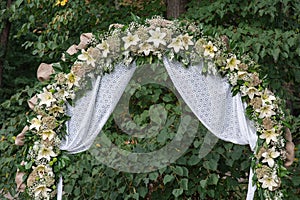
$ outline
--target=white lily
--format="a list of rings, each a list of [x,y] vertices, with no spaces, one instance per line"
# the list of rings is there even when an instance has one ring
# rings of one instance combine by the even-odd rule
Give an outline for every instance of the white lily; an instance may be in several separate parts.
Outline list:
[[[149,30],[149,32],[151,36],[147,41],[148,42],[153,42],[153,45],[157,48],[158,48],[160,44],[165,45],[166,45],[166,41],[164,39],[166,35],[166,33],[162,32],[161,31],[159,27],[158,27],[154,30]]]
[[[266,89],[265,89],[261,97],[264,104],[268,104],[272,103],[273,100],[276,100],[275,96],[274,96],[270,90]]]
[[[227,58],[227,63],[225,69],[230,69],[230,71],[234,71],[234,69],[238,69],[238,65],[242,62],[240,60],[236,59],[236,58],[235,54],[234,56],[228,59]]]
[[[273,191],[274,186],[275,187],[278,187],[278,185],[273,177],[267,176],[269,175],[264,175],[264,177],[260,179],[259,178],[259,182],[263,183],[262,184],[262,188],[267,188],[271,191]]]
[[[46,90],[48,89],[44,88],[44,92],[37,95],[40,100],[39,105],[46,105],[46,107],[50,107],[53,101],[54,103],[56,100],[53,96],[51,92],[50,92]]]
[[[46,145],[41,145],[39,150],[37,159],[39,160],[43,158],[47,159],[49,162],[51,159],[51,157],[55,157],[57,156],[53,150],[53,147],[52,146],[48,147],[44,146]]]
[[[138,36],[139,35],[133,35],[129,32],[127,36],[123,37],[122,36],[122,40],[125,42],[124,47],[126,51],[130,46],[135,45],[137,45],[140,40]]]
[[[89,65],[93,65],[91,66],[95,67],[95,62],[97,61],[93,58],[92,54],[94,53],[92,52],[93,50],[94,49],[90,48],[86,51],[83,49],[82,48],[81,53],[78,57],[79,60],[86,61],[86,63]]]
[[[102,43],[97,45],[96,47],[100,49],[101,51],[102,49],[102,53],[103,57],[107,57],[109,52],[110,52],[109,47],[109,43],[108,45],[107,41],[102,41]]]
[[[177,37],[172,39],[172,42],[166,47],[171,48],[173,48],[176,53],[178,53],[180,50],[181,49],[185,48],[183,46],[183,44],[180,36]]]
[[[277,114],[272,110],[274,109],[273,105],[263,105],[262,107],[255,110],[256,112],[260,113],[259,118],[267,118],[272,117],[270,116]]]
[[[145,42],[139,45],[140,49],[139,49],[138,53],[144,53],[145,56],[148,56],[149,55],[152,50],[153,52],[153,46],[148,43]]]
[[[216,48],[210,40],[207,45],[203,45],[204,51],[204,56],[207,57],[214,58],[215,54],[216,51],[218,50],[217,47]]]
[[[267,150],[266,152],[262,153],[262,157],[263,157],[265,158],[261,161],[264,163],[268,163],[269,167],[273,167],[275,163],[274,159],[278,157],[279,155],[280,157],[280,153],[275,150],[275,147],[272,148]]]
[[[46,140],[47,139],[51,141],[55,136],[57,134],[53,131],[54,130],[49,129],[45,130],[41,132],[42,138],[44,140]]]
[[[48,188],[47,189],[46,185],[40,185],[38,186],[34,189],[34,191],[35,197],[39,197],[40,196],[45,197],[49,197],[48,191],[49,192],[52,190]]]
[[[189,45],[194,45],[194,42],[192,40],[193,36],[189,36],[186,32],[186,34],[180,37],[182,42],[183,47],[187,50],[188,50]]]
[[[29,127],[30,130],[35,129],[38,131],[39,131],[42,124],[42,119],[41,121],[42,116],[40,115],[39,115],[35,118],[34,118],[30,121],[31,125]]]
[[[276,133],[275,128],[273,128],[269,130],[264,130],[262,134],[259,136],[261,139],[265,139],[267,144],[268,144],[272,141],[276,142],[278,141],[277,137],[280,135]]]

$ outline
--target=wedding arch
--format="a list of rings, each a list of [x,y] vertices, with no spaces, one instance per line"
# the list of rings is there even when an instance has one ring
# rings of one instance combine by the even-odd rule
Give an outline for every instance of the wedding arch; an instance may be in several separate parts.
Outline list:
[[[25,182],[26,192],[35,199],[46,199],[53,198],[58,184],[57,199],[61,199],[62,191],[62,178],[58,172],[54,173],[55,163],[63,163],[62,150],[73,154],[85,151],[90,147],[114,109],[136,69],[143,64],[160,63],[165,67],[172,81],[180,95],[201,123],[218,138],[237,144],[249,145],[253,153],[252,163],[250,171],[247,199],[253,199],[256,188],[261,191],[265,198],[274,199],[282,199],[283,195],[280,188],[281,178],[286,170],[283,165],[285,158],[284,115],[279,105],[281,101],[267,87],[267,81],[259,76],[258,70],[259,66],[247,55],[235,54],[228,49],[224,38],[215,38],[203,35],[201,31],[195,24],[184,21],[168,21],[157,16],[142,23],[133,22],[127,26],[116,24],[112,25],[107,33],[99,35],[86,34],[82,35],[81,44],[71,46],[63,56],[62,62],[51,65],[41,65],[38,72],[39,80],[49,80],[46,86],[34,97],[28,102],[33,111],[28,120],[28,125],[19,137],[24,137],[25,132],[31,137],[26,140],[32,144],[25,156],[19,173],[27,173],[28,177]]]

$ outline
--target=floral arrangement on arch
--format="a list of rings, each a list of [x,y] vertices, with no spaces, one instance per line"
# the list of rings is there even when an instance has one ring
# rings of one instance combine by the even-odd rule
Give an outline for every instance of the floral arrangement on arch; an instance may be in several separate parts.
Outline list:
[[[48,80],[48,84],[43,87],[40,92],[29,101],[32,111],[28,116],[28,124],[16,140],[16,144],[23,145],[24,138],[29,147],[23,150],[24,160],[21,164],[17,173],[19,189],[25,191],[33,199],[49,199],[54,198],[60,171],[68,164],[68,155],[59,149],[61,139],[67,134],[65,123],[69,118],[66,114],[66,103],[72,104],[76,96],[76,92],[88,84],[88,79],[94,75],[103,75],[114,70],[115,64],[122,63],[129,66],[134,60],[138,65],[144,63],[161,62],[163,56],[167,56],[171,60],[175,59],[183,63],[186,67],[204,61],[203,73],[219,74],[227,78],[232,87],[233,95],[241,93],[242,99],[247,105],[246,114],[255,124],[257,131],[258,139],[252,165],[254,173],[254,181],[262,198],[269,199],[283,199],[283,193],[281,189],[281,179],[287,171],[283,164],[286,159],[286,145],[284,121],[284,114],[280,108],[281,100],[274,95],[267,87],[265,79],[260,79],[258,71],[259,67],[249,56],[235,54],[230,51],[225,37],[215,38],[204,36],[201,31],[195,24],[184,21],[168,21],[157,16],[142,23],[134,22],[127,26],[117,24],[111,25],[109,32],[97,36],[90,34],[81,35],[82,42],[78,45],[71,46],[63,56],[62,62],[51,65],[43,65],[39,68],[41,76],[40,80]],[[26,176],[26,181],[22,183],[22,176]]]

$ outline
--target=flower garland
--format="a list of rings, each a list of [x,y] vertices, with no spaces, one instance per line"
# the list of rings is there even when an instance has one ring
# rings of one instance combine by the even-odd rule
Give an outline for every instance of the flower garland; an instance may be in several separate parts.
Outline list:
[[[281,177],[285,175],[286,170],[283,165],[286,153],[285,146],[283,119],[284,115],[280,107],[281,100],[274,95],[266,86],[266,79],[260,79],[258,74],[259,66],[246,55],[236,55],[230,52],[227,47],[226,38],[220,38],[216,39],[208,37],[202,35],[201,30],[191,23],[176,21],[168,21],[158,17],[154,17],[143,24],[134,22],[127,27],[117,24],[111,25],[109,32],[92,38],[88,48],[83,48],[79,54],[76,49],[71,53],[64,55],[63,62],[54,65],[56,71],[50,82],[37,96],[37,102],[28,120],[29,130],[26,135],[30,147],[25,153],[24,163],[19,167],[20,171],[25,171],[28,175],[26,182],[27,187],[26,192],[34,199],[49,199],[54,197],[59,173],[69,160],[59,148],[61,140],[66,133],[65,124],[69,119],[66,113],[66,103],[72,103],[78,91],[89,83],[89,79],[95,75],[101,75],[111,72],[117,63],[123,63],[128,67],[134,60],[139,65],[143,63],[161,62],[162,57],[166,56],[171,60],[175,59],[183,63],[186,67],[204,61],[203,73],[220,74],[227,78],[232,87],[233,95],[241,93],[242,99],[247,105],[246,114],[255,124],[257,130],[258,140],[252,166],[254,173],[254,182],[257,186],[261,197],[267,199],[283,199],[283,194],[280,189]]]

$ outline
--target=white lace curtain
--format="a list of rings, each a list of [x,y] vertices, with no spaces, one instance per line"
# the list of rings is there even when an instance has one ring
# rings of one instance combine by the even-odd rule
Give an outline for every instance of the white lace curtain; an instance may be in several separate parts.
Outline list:
[[[171,62],[165,57],[163,62],[171,79],[182,98],[205,127],[220,139],[238,144],[244,145],[249,144],[252,150],[254,150],[257,138],[255,129],[245,116],[245,108],[242,102],[239,94],[232,97],[230,86],[225,79],[219,76],[209,75],[204,76],[201,72],[203,63],[199,65],[186,68],[182,67],[180,63],[176,62]],[[68,106],[68,115],[72,117],[67,124],[68,135],[61,145],[61,150],[66,150],[72,154],[82,152],[90,148],[93,142],[112,113],[132,76],[137,66],[126,67],[122,65],[118,65],[113,72],[102,77],[99,77],[94,81],[92,90],[87,92],[85,96],[77,100],[74,107]],[[250,174],[247,198],[248,200],[253,199],[255,189],[252,185],[252,173],[250,169]],[[61,199],[61,191],[58,191],[58,199]],[[60,182],[59,190],[63,190]]]

